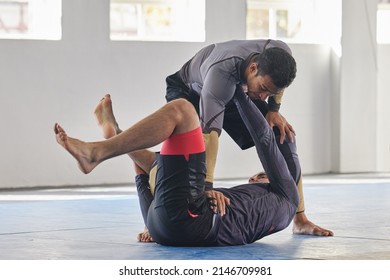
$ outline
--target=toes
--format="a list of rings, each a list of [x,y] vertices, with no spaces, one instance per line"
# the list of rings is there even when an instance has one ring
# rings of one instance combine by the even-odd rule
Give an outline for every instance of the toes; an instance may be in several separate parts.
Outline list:
[[[320,228],[316,228],[313,230],[313,234],[319,236],[333,236],[333,232],[331,232],[331,231]]]
[[[54,131],[57,136],[61,138],[61,139],[66,138],[66,134],[63,128],[57,123],[56,123],[54,127]]]
[[[54,130],[56,134],[60,133],[61,130],[63,130],[59,124],[57,123],[55,123],[54,128]]]
[[[65,133],[64,129],[57,123],[56,126],[57,133]]]

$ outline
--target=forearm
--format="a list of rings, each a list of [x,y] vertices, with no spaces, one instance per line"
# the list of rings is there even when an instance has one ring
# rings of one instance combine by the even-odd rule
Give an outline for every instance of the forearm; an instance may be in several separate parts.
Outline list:
[[[269,111],[274,112],[278,112],[280,108],[282,100],[283,95],[283,91],[282,93],[276,95],[268,98],[268,105]]]
[[[219,137],[218,132],[214,131],[209,132],[211,133],[203,134],[205,143],[206,151],[206,170],[207,168],[206,177],[206,190],[208,190],[212,189],[213,185],[214,178],[214,174],[217,157],[218,150],[219,144]]]

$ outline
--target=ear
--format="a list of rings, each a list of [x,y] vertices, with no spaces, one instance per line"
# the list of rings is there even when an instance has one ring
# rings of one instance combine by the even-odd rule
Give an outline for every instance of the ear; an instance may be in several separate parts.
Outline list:
[[[251,73],[254,73],[252,72],[257,73],[258,71],[258,64],[253,62],[253,63],[250,64],[249,68]]]

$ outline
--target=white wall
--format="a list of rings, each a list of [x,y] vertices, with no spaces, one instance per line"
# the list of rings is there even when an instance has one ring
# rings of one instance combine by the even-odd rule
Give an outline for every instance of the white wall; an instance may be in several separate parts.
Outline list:
[[[84,175],[79,172],[75,161],[56,144],[52,130],[54,122],[60,122],[70,135],[89,141],[103,139],[93,117],[93,109],[102,96],[111,92],[117,119],[121,127],[125,128],[165,103],[165,77],[174,72],[201,47],[206,44],[224,40],[245,38],[245,1],[207,0],[207,43],[110,42],[108,31],[109,1],[77,0],[65,0],[63,4],[63,37],[61,41],[0,40],[0,94],[2,107],[0,118],[1,137],[0,154],[0,188],[46,186],[108,184],[134,182],[131,161],[125,156],[105,162],[88,175]],[[318,45],[290,45],[298,64],[298,74],[296,80],[286,92],[281,111],[295,127],[302,166],[304,174],[331,172],[335,170],[333,147],[338,146],[333,138],[334,108],[334,75],[331,64],[332,53],[329,47]],[[221,145],[215,178],[229,178],[246,177],[260,168],[254,150],[240,151],[224,133],[221,137]],[[389,48],[383,48],[387,61],[379,66],[386,69],[389,59]],[[389,161],[377,158],[383,168],[389,170]],[[388,151],[389,141],[378,141],[378,148],[382,143]],[[379,89],[386,92],[386,87],[379,82]],[[381,101],[388,102],[384,94]],[[384,112],[387,105],[381,105]],[[386,127],[382,120],[379,125]]]
[[[376,141],[372,141],[373,137],[377,131],[375,123],[377,108],[377,79],[378,71],[377,54],[376,31],[376,21],[377,5],[376,1],[356,0],[348,0],[343,1],[342,34],[342,54],[340,72],[340,137],[340,172],[354,172],[375,171],[377,167],[376,164]],[[371,142],[371,149],[367,149],[365,143]]]
[[[377,134],[376,138],[377,152],[376,150],[377,158],[377,171],[384,172],[390,172],[390,93],[389,89],[390,81],[390,45],[379,45],[378,50],[378,82],[377,115],[376,122]],[[374,141],[376,137],[371,137],[372,141]]]
[[[339,152],[337,156],[338,165],[336,171],[353,173],[360,172],[390,172],[390,136],[389,132],[390,126],[390,101],[388,92],[389,70],[389,46],[381,46],[376,43],[377,15],[377,1],[357,0],[343,0],[343,17],[342,56],[340,66],[340,90],[338,99],[339,105],[339,127],[338,136]]]

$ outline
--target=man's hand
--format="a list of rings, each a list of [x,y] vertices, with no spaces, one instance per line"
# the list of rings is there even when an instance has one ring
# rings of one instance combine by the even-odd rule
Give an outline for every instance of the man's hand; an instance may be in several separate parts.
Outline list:
[[[273,112],[269,111],[266,116],[266,119],[269,124],[272,128],[276,125],[279,129],[281,134],[280,143],[282,145],[285,139],[286,135],[286,133],[291,142],[294,142],[295,131],[292,126],[287,121],[279,112]]]
[[[219,213],[222,217],[223,216],[226,214],[226,205],[230,205],[230,199],[225,196],[220,192],[214,190],[210,190],[205,192],[207,199],[209,202],[211,210],[215,213]]]

